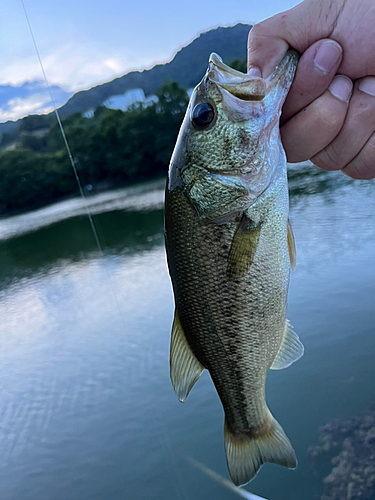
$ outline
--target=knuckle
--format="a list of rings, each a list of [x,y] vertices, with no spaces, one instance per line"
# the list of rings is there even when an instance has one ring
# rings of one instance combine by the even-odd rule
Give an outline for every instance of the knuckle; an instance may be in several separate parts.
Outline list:
[[[367,126],[374,128],[375,126],[375,101],[374,96],[361,92],[356,88],[350,102],[350,112],[352,120],[359,126],[365,121]]]
[[[364,179],[371,179],[375,177],[375,137],[373,134],[372,138],[363,149],[361,154],[359,156],[361,162],[362,168],[362,174]]]
[[[326,166],[322,158],[319,154],[310,158],[310,160],[314,165],[323,170],[329,170]]]
[[[360,158],[358,168],[355,169],[354,173],[353,178],[357,179],[370,180],[374,178],[375,178],[375,156],[374,158],[373,156],[371,164],[365,159]]]
[[[340,109],[336,110],[329,107],[324,107],[322,106],[319,111],[320,111],[320,126],[325,130],[336,137],[343,125],[345,119],[345,115],[340,105]]]
[[[264,20],[256,24],[250,29],[248,37],[248,48],[250,45],[255,48],[262,43],[265,38],[268,38],[273,35],[272,27],[275,20],[278,16],[274,16],[274,18]]]
[[[260,41],[264,35],[264,28],[260,25],[263,23],[258,23],[260,24],[255,24],[250,30],[248,36],[248,47],[251,47],[250,46],[255,49],[260,43]]]
[[[370,144],[369,142],[362,150],[359,155],[343,169],[344,173],[354,179],[370,180],[375,178],[375,140]]]
[[[319,153],[314,157],[310,160],[317,166],[322,169],[329,171],[339,170],[343,168],[344,165],[339,153],[335,151],[334,145],[328,145],[324,150]]]
[[[251,36],[253,38],[261,37],[266,35],[270,32],[269,31],[267,28],[267,22],[265,21],[263,21],[256,24],[250,29],[249,36]]]

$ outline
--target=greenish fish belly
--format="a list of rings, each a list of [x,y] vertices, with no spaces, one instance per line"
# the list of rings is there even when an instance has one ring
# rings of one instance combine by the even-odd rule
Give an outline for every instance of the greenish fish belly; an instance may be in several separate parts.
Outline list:
[[[223,224],[201,221],[180,188],[166,194],[166,234],[168,259],[176,301],[176,308],[184,334],[195,356],[210,373],[224,407],[228,426],[235,431],[250,433],[263,423],[265,412],[264,392],[266,373],[275,358],[280,346],[285,323],[286,301],[289,273],[286,237],[286,220],[276,221],[283,228],[280,232],[274,228],[276,217],[274,213],[272,225],[266,220],[268,207],[253,209],[254,215],[258,220],[257,228],[261,227],[256,257],[244,277],[228,276],[228,262],[230,258],[233,240],[239,225],[238,220]],[[267,234],[280,234],[283,246],[279,251],[275,247],[276,241],[266,242]]]
[[[273,365],[281,346],[285,332],[286,318],[286,302],[290,268],[287,233],[288,201],[285,173],[247,213],[254,226],[254,230],[259,232],[253,257],[246,274],[239,277],[227,272],[233,245],[241,221],[236,220],[222,224],[201,220],[181,188],[166,192],[166,207],[165,224],[167,255],[175,297],[176,309],[182,332],[193,355],[201,365],[195,378],[194,383],[204,368],[208,369],[223,406],[225,414],[225,430],[227,454],[237,454],[244,446],[248,453],[249,442],[257,442],[260,437],[276,431],[280,433],[282,445],[288,447],[287,457],[269,456],[266,460],[294,467],[295,457],[289,441],[268,410],[265,400],[265,387],[267,370]],[[235,483],[241,484],[244,480],[241,474],[232,473]],[[260,465],[255,463],[253,467],[256,472]],[[233,442],[237,443],[233,450]]]

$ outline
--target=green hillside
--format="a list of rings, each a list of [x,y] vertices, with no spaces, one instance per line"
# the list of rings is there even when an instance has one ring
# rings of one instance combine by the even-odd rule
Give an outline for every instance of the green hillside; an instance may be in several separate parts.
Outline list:
[[[84,92],[76,93],[61,110],[65,131],[72,150],[75,164],[82,182],[89,192],[105,189],[165,174],[182,119],[189,99],[186,90],[194,86],[200,81],[206,70],[210,53],[215,51],[221,55],[225,61],[240,70],[246,71],[246,42],[249,26],[239,24],[231,28],[218,28],[201,35],[190,44],[179,51],[170,63],[156,66],[150,70],[130,73],[122,77]],[[46,115],[30,115],[17,122],[16,127],[3,133],[0,143],[0,216],[45,205],[55,200],[76,194],[78,187],[54,114]],[[142,87],[146,94],[156,94],[159,102],[149,105],[135,104],[125,112],[106,108],[100,105],[108,98],[136,87]],[[84,116],[83,112],[94,107],[95,112],[91,119]]]
[[[246,49],[248,32],[251,26],[244,24],[238,24],[232,27],[220,27],[201,34],[189,44],[179,50],[169,63],[157,65],[148,70],[131,72],[111,81],[77,93],[72,96],[65,105],[60,108],[61,115],[65,116],[77,112],[84,112],[100,105],[111,96],[122,94],[128,90],[136,88],[142,88],[146,95],[154,94],[165,80],[175,81],[185,88],[191,88],[199,82],[206,70],[209,56],[212,52],[216,52],[228,63],[235,59],[246,60]],[[24,119],[20,119],[15,122],[11,121],[0,123],[0,139],[4,133],[15,133]]]
[[[142,88],[146,95],[154,94],[163,82],[165,80],[175,81],[185,88],[192,88],[200,81],[206,70],[209,56],[213,52],[217,52],[227,64],[234,59],[246,59],[246,50],[248,33],[251,25],[239,24],[226,28],[220,27],[201,34],[189,44],[178,51],[170,63],[155,66],[149,70],[131,72],[112,81],[75,94],[60,110],[62,116],[76,112],[84,112],[101,104],[112,95],[122,94],[126,91],[135,88]]]

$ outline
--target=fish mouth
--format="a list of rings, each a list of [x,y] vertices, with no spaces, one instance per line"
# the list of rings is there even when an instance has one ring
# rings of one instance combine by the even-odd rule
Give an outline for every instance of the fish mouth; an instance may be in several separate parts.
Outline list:
[[[263,99],[266,94],[266,81],[260,77],[249,76],[226,65],[220,57],[215,53],[211,53],[209,61],[208,79],[220,87],[228,91],[235,96],[243,100],[250,101],[258,101]]]
[[[287,93],[292,82],[299,58],[298,52],[290,49],[275,70],[267,79],[248,75],[234,69],[226,65],[221,58],[215,53],[210,54],[209,65],[207,76],[210,81],[240,99],[246,101],[262,101],[269,95],[274,93],[277,88],[281,90],[282,98],[284,100]]]

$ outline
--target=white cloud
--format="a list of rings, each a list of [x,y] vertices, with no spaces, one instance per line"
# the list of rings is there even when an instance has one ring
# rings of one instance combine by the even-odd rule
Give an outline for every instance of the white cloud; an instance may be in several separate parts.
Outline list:
[[[113,58],[112,58],[104,61],[104,63],[109,69],[118,73],[121,71],[121,66],[119,61]]]
[[[109,57],[108,51],[98,48],[93,45],[86,45],[74,43],[70,43],[45,55],[41,54],[43,65],[50,85],[57,84],[71,91],[89,87],[102,82],[110,80],[127,72],[132,69],[143,69],[145,61],[141,59],[134,59],[131,54],[127,54],[124,50],[117,54],[113,54]],[[43,76],[37,57],[29,56],[22,60],[2,65],[0,83],[15,85],[19,85],[26,81],[40,80]]]
[[[119,55],[113,54],[109,57],[108,51],[98,49],[94,46],[79,44],[71,42],[45,55],[41,54],[43,65],[50,85],[58,85],[70,93],[82,89],[110,80],[125,73],[129,67],[129,59],[123,54]],[[6,84],[14,86],[18,86],[27,81],[31,82],[44,79],[37,57],[29,54],[23,58],[2,66],[0,84]],[[31,113],[45,113],[52,110],[48,91],[43,94],[38,92],[30,97],[13,99],[0,109],[0,122],[8,120],[15,120]],[[59,101],[58,105],[63,104]]]
[[[6,109],[0,107],[0,121],[3,122],[9,120],[15,120],[22,117],[26,116],[32,113],[38,113],[36,114],[51,112],[53,109],[50,99],[48,95],[44,96],[45,95],[36,94],[30,97],[22,99],[23,98],[17,98],[9,100],[7,104]]]
[[[143,69],[148,62],[141,60],[135,62],[134,57],[130,62],[130,55],[126,55],[125,50],[120,54],[112,54],[108,58],[108,51],[98,50],[93,46],[78,45],[74,43],[70,43],[46,55],[41,54],[43,65],[50,85],[58,85],[70,93],[96,85],[120,76],[133,69]],[[48,90],[44,95],[37,93],[31,97],[14,99],[8,102],[6,106],[0,107],[0,122],[18,119],[31,113],[45,113],[52,110]],[[21,60],[18,60],[2,67],[0,84],[6,84],[14,86],[18,86],[27,81],[31,82],[44,79],[37,57],[29,56]],[[58,105],[63,104],[59,101]]]
[[[123,49],[116,54],[113,50],[109,58],[109,50],[100,49],[94,45],[72,42],[63,46],[46,54],[40,53],[48,81],[50,85],[58,85],[70,93],[81,89],[85,89],[112,79],[135,69],[142,69],[151,65],[151,61],[146,57],[142,56],[135,57],[132,51],[128,52]],[[6,84],[14,86],[18,86],[27,81],[31,82],[44,79],[37,57],[29,54],[23,58],[2,67],[0,80],[0,84]],[[13,99],[0,109],[0,122],[8,120],[15,120],[31,113],[46,113],[52,110],[49,94],[47,90],[43,95],[38,92],[30,97]]]

